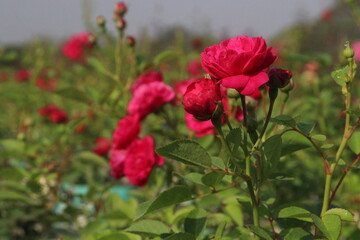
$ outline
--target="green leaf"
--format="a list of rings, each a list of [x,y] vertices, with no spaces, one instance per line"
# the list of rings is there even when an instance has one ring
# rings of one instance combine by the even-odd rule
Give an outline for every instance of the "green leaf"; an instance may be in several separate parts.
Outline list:
[[[202,181],[203,174],[198,173],[194,172],[190,173],[189,173],[184,176],[185,179],[197,184],[204,185],[204,183]]]
[[[331,148],[335,145],[333,144],[325,144],[320,147],[322,150],[326,150]]]
[[[155,56],[153,62],[155,66],[158,66],[162,63],[170,60],[179,56],[179,53],[175,51],[169,50],[168,51],[164,51]]]
[[[166,234],[168,234],[172,232],[170,228],[163,223],[159,221],[155,220],[143,220],[133,224],[124,231],[135,233],[146,237],[153,237],[160,236]]]
[[[184,228],[185,232],[192,234],[197,237],[198,237],[201,232],[202,232],[204,228],[206,223],[207,213],[205,210],[200,208],[201,209],[195,209],[191,211],[185,220],[184,224]]]
[[[30,197],[26,195],[26,194],[14,191],[3,189],[1,189],[0,194],[0,201],[19,201],[23,202],[30,203],[32,199],[28,198]]]
[[[224,177],[225,175],[221,173],[215,172],[210,172],[208,173],[202,177],[201,182],[210,187],[214,187],[219,184]]]
[[[226,201],[224,204],[225,205],[224,208],[227,215],[231,217],[234,222],[239,226],[243,226],[244,225],[244,221],[243,212],[241,208],[241,206],[237,201],[233,202]]]
[[[294,228],[290,229],[283,239],[284,240],[313,240],[313,236],[308,232],[301,228]]]
[[[252,225],[248,225],[249,229],[256,235],[262,238],[262,239],[269,240],[273,240],[273,239],[269,232],[262,228]]]
[[[82,151],[76,155],[77,158],[89,164],[90,163],[100,166],[107,166],[108,164],[106,160],[98,155],[92,152],[88,151]]]
[[[352,108],[344,112],[347,113],[351,116],[353,117],[360,118],[360,108]]]
[[[25,174],[19,169],[11,167],[4,167],[0,168],[0,179],[9,180],[14,180],[14,181],[18,180],[22,180],[25,176]]]
[[[349,211],[345,209],[339,208],[331,208],[333,209],[329,209],[324,215],[324,216],[330,214],[336,215],[340,217],[342,221],[354,222],[354,217],[352,213]]]
[[[186,201],[191,200],[191,193],[189,189],[187,187],[183,186],[175,186],[161,193],[160,194],[155,200],[149,201],[142,203],[139,207],[135,218],[137,219],[143,216],[144,215],[159,209],[180,203]]]
[[[296,123],[295,118],[294,120],[291,116],[285,115],[280,115],[278,116],[277,116],[273,118],[271,118],[271,122],[274,122],[278,124],[290,127],[295,127],[296,125]]]
[[[232,147],[233,149],[237,149],[240,146],[241,142],[241,137],[243,133],[242,132],[240,128],[235,128],[231,130],[226,137],[226,140],[227,142],[232,144],[233,145]]]
[[[334,240],[333,239],[330,233],[322,220],[317,216],[313,214],[311,214],[311,218],[316,226],[325,236],[327,238],[330,240]]]
[[[63,98],[67,98],[73,100],[83,103],[88,104],[89,100],[86,94],[83,92],[75,88],[71,87],[67,88],[66,88],[58,90],[54,92],[52,93],[54,93],[63,97]]]
[[[302,143],[297,143],[293,142],[295,143],[286,143],[282,145],[281,150],[281,157],[284,156],[285,156],[298,151],[301,150],[311,147],[311,145],[310,144]]]
[[[301,122],[297,124],[297,128],[301,131],[306,134],[310,134],[314,128],[315,124],[313,123],[307,123]]]
[[[264,153],[267,158],[268,163],[268,167],[270,167],[270,169],[274,169],[277,165],[279,161],[281,154],[282,146],[282,142],[281,135],[275,135],[271,137],[264,142]]]
[[[332,78],[334,79],[337,84],[343,87],[346,86],[345,78],[347,77],[348,70],[348,66],[347,66],[343,68],[335,71],[331,73]]]
[[[222,158],[218,157],[211,157],[212,162],[212,166],[213,166],[217,168],[222,169],[224,170],[226,167]]]
[[[278,218],[293,218],[304,221],[308,222],[312,222],[311,213],[303,208],[297,207],[291,206],[293,207],[287,207],[280,210],[278,214]]]
[[[182,162],[186,164],[195,165],[207,168],[211,168],[211,158],[207,151],[198,143],[194,141],[190,140],[177,140],[156,150],[157,154],[161,156],[166,157]]]
[[[87,60],[88,64],[94,68],[98,73],[105,74],[108,72],[106,68],[103,65],[97,58],[93,57],[88,57]]]
[[[322,217],[322,220],[330,235],[332,240],[338,240],[340,236],[342,226],[340,217],[336,215],[332,214],[327,214]]]
[[[174,234],[164,239],[165,240],[196,240],[196,237],[193,235],[189,233],[178,233]]]
[[[349,140],[348,139],[348,144],[351,150],[356,154],[360,154],[360,131],[356,131],[356,133],[355,131]]]
[[[106,235],[99,238],[96,238],[96,240],[121,240],[141,240],[139,236],[128,233],[121,232],[118,232],[114,233],[106,234]]]
[[[312,139],[318,141],[325,141],[327,139],[325,135],[317,134],[319,135],[315,135],[311,136]]]
[[[25,148],[25,143],[23,141],[15,139],[5,139],[0,141],[0,145],[3,149],[12,153],[20,153],[24,152]]]

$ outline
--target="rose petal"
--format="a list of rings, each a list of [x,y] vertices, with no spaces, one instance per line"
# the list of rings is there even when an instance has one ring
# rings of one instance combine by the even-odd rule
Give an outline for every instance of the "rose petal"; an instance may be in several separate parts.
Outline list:
[[[221,83],[224,87],[237,89],[240,88],[242,89],[243,88],[248,84],[250,77],[251,76],[245,75],[235,75],[237,76],[226,77],[228,78],[223,78],[221,81]]]
[[[252,95],[258,88],[259,87],[264,84],[269,80],[268,77],[268,76],[265,72],[261,72],[256,75],[252,76],[249,76],[249,80],[246,86],[242,89],[236,89],[238,90],[240,94],[248,96]]]

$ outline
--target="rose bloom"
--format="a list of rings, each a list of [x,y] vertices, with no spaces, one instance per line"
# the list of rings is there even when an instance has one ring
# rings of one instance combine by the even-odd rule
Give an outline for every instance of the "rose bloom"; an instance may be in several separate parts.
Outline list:
[[[134,95],[130,102],[129,102],[127,110],[130,115],[138,115],[140,119],[145,118],[150,113],[164,105],[165,103],[170,102],[175,98],[175,94],[172,88],[162,82],[153,82],[148,84],[142,85],[134,91]]]
[[[129,182],[130,182],[136,186],[144,186],[146,183],[155,164],[156,165],[164,165],[164,159],[156,154],[154,150],[155,146],[153,138],[151,136],[147,136],[143,139],[136,139],[127,147],[126,151],[127,151],[124,162],[124,175],[128,178]]]
[[[187,72],[188,72],[190,76],[195,78],[199,77],[203,74],[202,65],[201,67],[201,62],[197,60],[192,60],[194,61],[189,62],[187,66]]]
[[[51,104],[51,105],[46,106],[38,110],[38,113],[49,120],[54,123],[66,123],[68,119],[67,113],[63,110],[59,108],[55,105]]]
[[[118,179],[124,176],[124,165],[126,153],[126,151],[125,149],[121,150],[114,150],[114,149],[110,151],[110,158],[109,162],[111,169],[110,174],[116,179]]]
[[[55,79],[49,79],[40,78],[36,79],[36,85],[40,88],[45,91],[55,91],[57,87],[57,80]]]
[[[131,87],[131,92],[134,93],[136,89],[145,84],[146,84],[154,82],[163,82],[163,76],[161,72],[153,71],[149,71],[151,72],[144,73],[138,77],[136,81]]]
[[[141,128],[140,124],[139,119],[137,116],[133,116],[129,115],[124,118],[120,119],[117,124],[117,127],[114,132],[112,138],[112,149],[123,149],[125,148],[139,135]]]
[[[354,58],[356,62],[360,62],[360,40],[357,40],[359,41],[355,41],[352,45],[353,50],[354,48]]]
[[[61,51],[64,56],[73,61],[80,61],[84,60],[85,55],[85,51],[92,48],[94,46],[90,43],[89,38],[89,37],[93,35],[90,33],[84,32],[75,35],[68,40],[63,46]]]
[[[110,149],[110,141],[106,138],[102,137],[98,137],[95,142],[95,146],[92,151],[96,154],[102,156],[108,155],[107,154]]]
[[[21,69],[17,71],[16,70],[15,77],[15,81],[20,82],[24,82],[29,80],[31,76],[31,72],[29,70],[25,69]]]
[[[292,77],[292,73],[290,70],[286,70],[278,68],[271,68],[268,73],[269,79],[267,85],[273,88],[282,88],[289,84],[290,80]]]
[[[175,93],[176,93],[176,97],[174,101],[174,105],[177,106],[181,103],[184,95],[188,86],[192,83],[198,80],[193,79],[189,79],[184,81],[178,82],[176,83],[174,87]]]
[[[264,84],[269,80],[266,71],[269,66],[274,63],[277,58],[272,51],[272,48],[267,48],[265,40],[261,37],[256,37],[252,38],[245,36],[238,36],[238,37],[226,40],[217,45],[215,45],[205,48],[201,54],[202,60],[202,65],[206,72],[216,79],[219,79],[224,87],[237,89],[240,94],[250,96],[259,87]]]
[[[185,122],[187,127],[194,132],[196,137],[202,137],[208,135],[214,134],[215,132],[215,128],[212,123],[211,120],[203,121],[196,120],[192,114],[186,112],[185,115]]]
[[[204,78],[192,83],[188,86],[183,98],[182,102],[184,106],[185,111],[192,114],[197,118],[203,120],[208,120],[213,117],[213,115],[217,109],[218,105],[222,98],[219,86],[214,79],[206,79]]]

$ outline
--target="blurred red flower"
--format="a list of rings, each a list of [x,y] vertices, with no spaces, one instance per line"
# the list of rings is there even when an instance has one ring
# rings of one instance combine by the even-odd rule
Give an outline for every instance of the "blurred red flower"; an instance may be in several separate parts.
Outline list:
[[[91,49],[93,46],[89,40],[89,39],[92,35],[93,34],[86,32],[82,32],[84,33],[80,33],[73,36],[63,45],[62,50],[62,54],[69,59],[73,61],[80,61],[84,60],[85,56],[85,52],[87,49]]]

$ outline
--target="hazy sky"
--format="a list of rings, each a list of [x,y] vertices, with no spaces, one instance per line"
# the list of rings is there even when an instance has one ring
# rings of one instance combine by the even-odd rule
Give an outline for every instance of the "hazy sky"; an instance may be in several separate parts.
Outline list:
[[[231,36],[247,33],[262,36],[266,38],[273,36],[283,28],[302,20],[310,21],[319,17],[323,10],[329,8],[335,0],[203,0],[128,0],[124,1],[128,6],[128,13],[125,17],[128,23],[127,34],[138,36],[141,30],[146,27],[149,33],[155,34],[161,29],[167,26],[182,25],[192,30],[201,32],[203,29],[210,30],[215,34],[227,33]],[[91,2],[91,15],[94,22],[97,15],[104,15],[108,21],[109,29],[114,27],[111,19],[113,6],[117,1],[109,0],[0,0],[0,44],[19,43],[30,40],[39,35],[59,39],[63,39],[75,33],[85,30],[82,10],[85,1]]]

